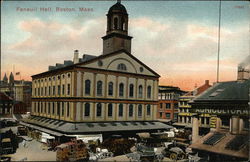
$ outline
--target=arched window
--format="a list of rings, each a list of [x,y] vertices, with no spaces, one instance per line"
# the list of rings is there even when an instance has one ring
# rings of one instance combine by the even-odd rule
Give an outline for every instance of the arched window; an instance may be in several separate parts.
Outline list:
[[[108,105],[108,116],[111,117],[112,117],[113,110],[113,106],[110,102]]]
[[[98,81],[97,84],[97,95],[100,96],[102,95],[102,81]]]
[[[125,22],[124,17],[122,17],[121,22],[121,30],[126,30],[125,27]]]
[[[118,29],[118,18],[116,16],[114,19],[114,29]]]
[[[124,96],[124,85],[125,84],[121,83],[119,85],[119,96],[122,97]]]
[[[96,109],[96,115],[97,117],[101,117],[102,115],[102,107],[101,103],[98,103]]]
[[[90,104],[89,103],[85,103],[84,116],[86,117],[90,116]]]
[[[108,95],[111,96],[113,95],[113,82],[109,82],[108,87]]]
[[[151,98],[151,86],[148,86],[147,89],[147,98]]]
[[[139,98],[142,98],[143,94],[143,88],[141,84],[139,87]]]
[[[125,64],[121,63],[122,64],[118,64],[117,69],[121,71],[126,71],[127,69]]]
[[[118,116],[121,117],[123,116],[123,104],[119,104],[119,109]]]
[[[130,84],[129,89],[129,97],[133,97],[134,93],[134,85],[132,84]]]
[[[85,80],[85,95],[90,95],[91,84],[90,80]]]
[[[138,117],[142,117],[142,105],[140,105],[142,104],[138,105]]]
[[[150,116],[151,114],[151,105],[148,104],[147,107],[147,116]]]
[[[129,117],[132,117],[133,115],[133,105],[131,103],[129,106]]]

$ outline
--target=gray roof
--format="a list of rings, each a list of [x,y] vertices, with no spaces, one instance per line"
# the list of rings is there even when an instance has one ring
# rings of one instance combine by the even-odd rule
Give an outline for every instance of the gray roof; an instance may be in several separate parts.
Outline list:
[[[75,134],[88,133],[86,134],[95,133],[111,132],[124,131],[138,131],[157,130],[167,130],[173,127],[160,122],[154,121],[131,121],[127,122],[123,121],[119,122],[118,121],[112,122],[87,122],[75,123],[45,118],[43,117],[31,116],[31,117],[27,119],[23,119],[24,124],[25,123],[34,125],[39,126],[43,128],[53,130],[61,133],[68,134]]]
[[[221,82],[217,83],[213,86],[200,95],[193,99],[194,103],[196,101],[224,101],[228,100],[239,101],[247,101],[249,100],[249,96],[250,80],[247,80],[243,81],[237,81]]]
[[[69,66],[74,64],[73,61],[69,60],[64,60],[64,63],[62,64],[58,63],[57,62],[55,66],[51,66],[51,64],[48,68],[48,72],[49,71],[53,70],[58,69]],[[81,59],[80,57],[79,60],[80,64],[81,62],[85,62],[95,58],[98,56],[95,56],[86,54],[84,54]]]

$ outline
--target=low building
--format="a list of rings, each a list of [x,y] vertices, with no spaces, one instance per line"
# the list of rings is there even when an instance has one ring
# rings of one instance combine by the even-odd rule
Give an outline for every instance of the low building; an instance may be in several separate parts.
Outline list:
[[[3,80],[1,81],[0,82],[0,92],[2,92],[11,97],[15,103],[18,103],[17,107],[18,107],[16,111],[13,111],[13,113],[24,112],[30,111],[31,107],[31,96],[32,82],[30,81],[19,80],[15,80],[14,77],[14,76],[12,72],[11,73],[8,80],[6,73],[4,76]],[[21,105],[23,106],[20,106]]]
[[[12,117],[13,107],[13,99],[4,93],[0,92],[0,117]]]
[[[191,105],[188,103],[193,99],[211,87],[211,85],[209,85],[209,81],[207,80],[204,82],[206,83],[201,86],[179,97],[179,105],[178,118],[178,122],[174,123],[175,126],[190,128],[192,127],[192,115],[193,115],[190,111]],[[210,115],[206,113],[202,114],[200,114],[199,119],[200,126],[204,127],[205,128],[210,128]]]
[[[249,158],[249,106],[250,80],[244,79],[235,81],[223,82],[218,83],[199,96],[198,96],[190,103],[192,107],[191,112],[193,113],[192,144],[190,147],[201,156],[208,158],[211,161],[247,161]],[[198,115],[206,113],[212,115],[215,119],[214,123],[215,127],[209,133],[202,137],[199,136],[199,126]]]
[[[179,96],[180,96],[186,92],[183,91],[179,89],[181,88],[170,86],[159,86],[158,100],[159,100],[157,111],[157,119],[159,119],[162,121],[177,121],[178,112],[178,108]]]

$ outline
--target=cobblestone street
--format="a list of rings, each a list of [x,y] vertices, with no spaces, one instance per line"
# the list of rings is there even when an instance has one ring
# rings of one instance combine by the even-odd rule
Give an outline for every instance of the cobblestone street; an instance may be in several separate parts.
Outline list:
[[[47,149],[43,149],[43,144],[33,139],[32,141],[26,141],[26,143],[24,146],[23,142],[19,143],[19,147],[16,152],[16,153],[11,156],[12,157],[12,161],[19,161],[23,160],[32,161],[56,161],[56,152],[51,151],[47,151]]]

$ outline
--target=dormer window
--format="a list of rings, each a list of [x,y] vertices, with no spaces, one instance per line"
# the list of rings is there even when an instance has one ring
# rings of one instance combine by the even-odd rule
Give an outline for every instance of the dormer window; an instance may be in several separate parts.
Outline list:
[[[118,65],[117,69],[121,71],[126,71],[127,69],[125,64],[122,63]]]

